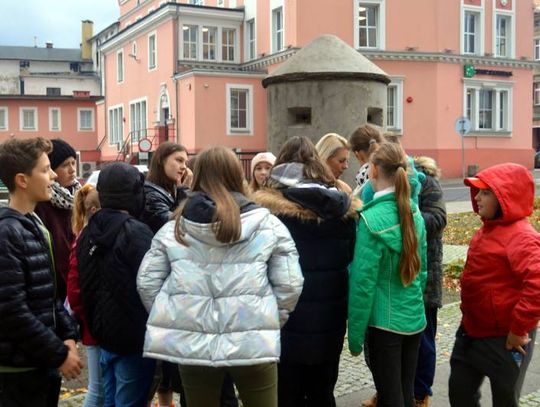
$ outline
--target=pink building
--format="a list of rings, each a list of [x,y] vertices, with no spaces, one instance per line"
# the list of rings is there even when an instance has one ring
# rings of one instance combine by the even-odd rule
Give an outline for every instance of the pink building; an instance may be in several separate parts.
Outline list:
[[[82,25],[82,38],[84,46],[80,49],[56,49],[52,43],[47,43],[46,47],[28,47],[0,46],[0,143],[10,137],[26,138],[40,136],[47,138],[62,138],[72,145],[79,152],[81,161],[96,161],[101,154],[96,150],[97,142],[97,132],[96,103],[101,97],[99,78],[94,70],[91,55],[91,45],[88,41],[92,35],[92,22],[84,21]]]
[[[464,115],[472,121],[472,130],[464,139],[466,164],[482,168],[501,161],[514,161],[531,167],[533,159],[531,130],[533,117],[530,103],[533,73],[533,0],[415,0],[341,0],[333,6],[322,0],[194,0],[187,2],[166,2],[155,0],[120,0],[119,32],[100,45],[105,100],[97,105],[98,136],[104,160],[119,158],[122,147],[130,146],[124,153],[136,154],[138,140],[146,136],[152,139],[154,148],[164,139],[176,140],[194,152],[211,144],[222,144],[249,152],[267,149],[266,94],[260,83],[262,79],[301,47],[323,33],[334,34],[364,54],[384,70],[393,80],[389,86],[385,129],[402,135],[403,144],[410,154],[427,154],[438,160],[446,177],[461,176],[461,139],[454,129],[455,119]]]

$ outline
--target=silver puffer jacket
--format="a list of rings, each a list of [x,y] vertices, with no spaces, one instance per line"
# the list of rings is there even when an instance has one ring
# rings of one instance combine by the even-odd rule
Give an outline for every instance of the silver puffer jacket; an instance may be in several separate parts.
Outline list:
[[[218,366],[232,366],[251,365],[278,361],[280,354],[280,327],[284,325],[296,305],[303,286],[303,279],[294,242],[285,226],[265,208],[257,208],[241,214],[242,231],[240,240],[233,244],[225,244],[217,241],[209,223],[196,223],[185,218],[180,219],[188,247],[179,244],[174,238],[174,221],[167,223],[154,237],[151,248],[142,261],[138,274],[137,285],[142,301],[149,312],[143,356],[187,365]]]

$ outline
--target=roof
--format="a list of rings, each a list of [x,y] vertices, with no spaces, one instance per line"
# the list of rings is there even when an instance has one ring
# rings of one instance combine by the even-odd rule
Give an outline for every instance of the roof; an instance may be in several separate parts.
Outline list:
[[[386,73],[356,50],[339,38],[333,35],[324,35],[318,37],[299,51],[263,80],[264,87],[274,83],[310,80],[335,80],[358,79],[379,81],[387,84],[391,81]]]
[[[58,48],[27,47],[21,46],[0,46],[0,60],[5,59],[17,60],[54,61],[83,62],[87,61],[81,58],[81,50],[78,48],[74,49]]]

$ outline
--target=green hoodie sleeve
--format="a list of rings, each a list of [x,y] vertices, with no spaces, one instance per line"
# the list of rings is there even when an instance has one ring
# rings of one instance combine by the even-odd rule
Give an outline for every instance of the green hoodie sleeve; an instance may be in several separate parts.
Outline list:
[[[349,348],[352,353],[358,353],[362,352],[367,327],[370,319],[378,276],[379,265],[382,255],[382,249],[373,235],[368,229],[365,220],[361,218],[358,226],[354,258],[350,268],[350,274],[348,316],[348,334]]]

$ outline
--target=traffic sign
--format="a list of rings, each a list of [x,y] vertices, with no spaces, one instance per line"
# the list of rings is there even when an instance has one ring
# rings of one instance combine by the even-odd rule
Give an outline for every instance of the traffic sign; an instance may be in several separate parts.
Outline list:
[[[472,124],[470,120],[466,117],[462,116],[463,117],[458,117],[458,118],[455,123],[455,128],[456,132],[462,136],[466,135],[470,132],[472,128]]]
[[[148,152],[151,150],[152,146],[152,140],[151,142],[148,138],[144,138],[140,140],[138,144],[139,150],[141,152]]]

